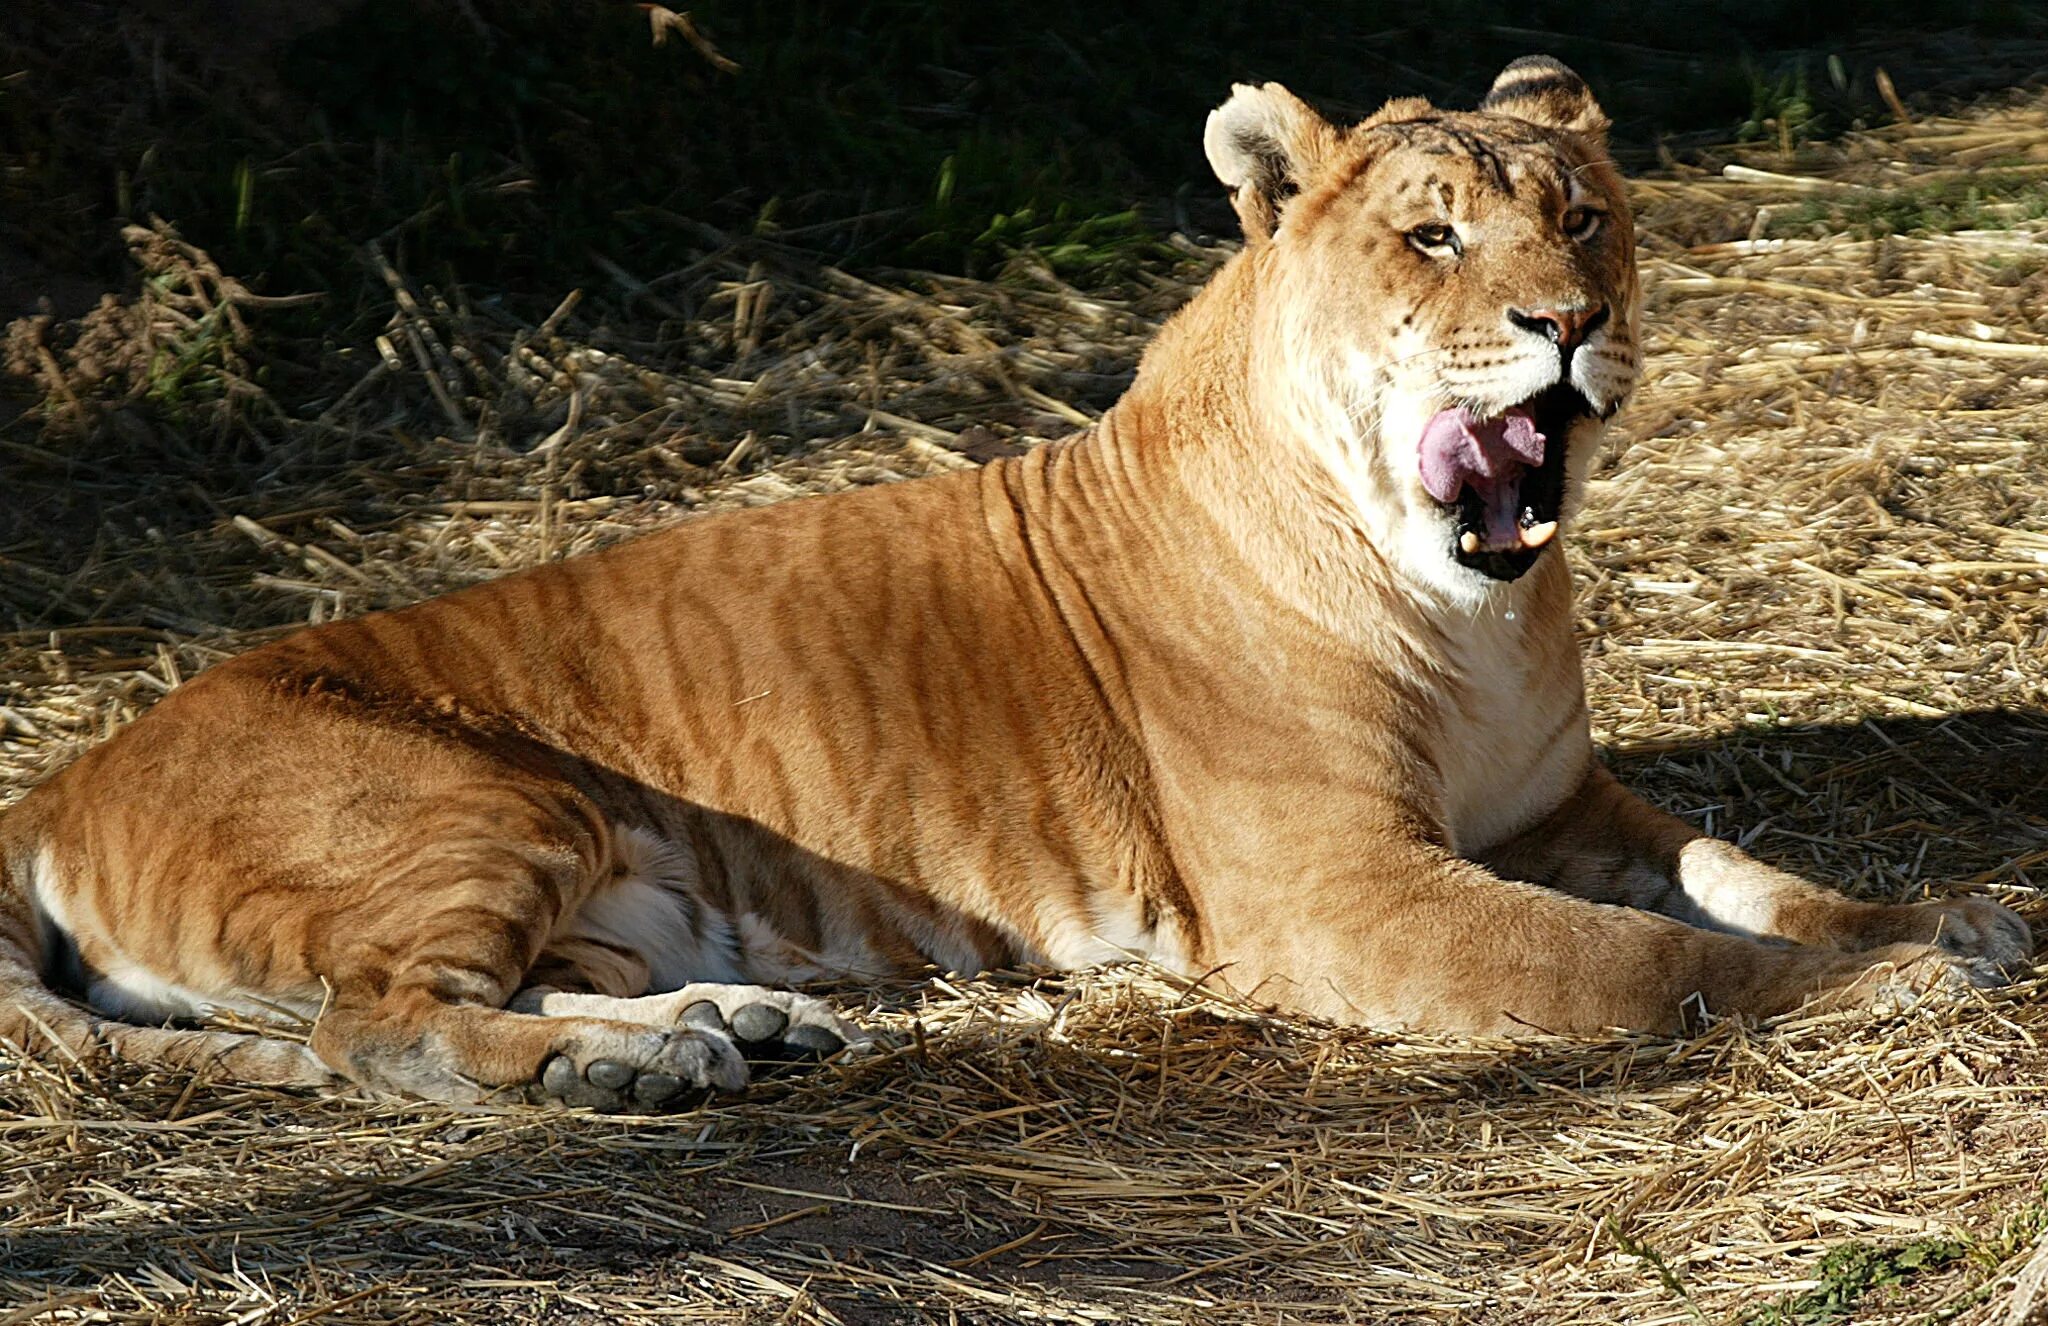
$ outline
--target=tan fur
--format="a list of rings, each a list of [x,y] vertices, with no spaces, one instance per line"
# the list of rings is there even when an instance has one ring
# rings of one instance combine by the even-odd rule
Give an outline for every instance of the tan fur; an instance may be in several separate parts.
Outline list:
[[[1626,203],[1585,88],[1556,62],[1517,62],[1481,113],[1446,113],[1409,99],[1342,130],[1278,88],[1239,88],[1206,140],[1247,221],[1248,245],[1160,334],[1128,395],[1089,433],[982,470],[714,518],[404,609],[309,630],[211,669],[30,795],[0,822],[0,1037],[295,1083],[341,1075],[380,1088],[464,1100],[537,1083],[562,1098],[618,1105],[626,1079],[732,1086],[744,1078],[728,1027],[684,1014],[766,1000],[780,1018],[848,1031],[818,1004],[751,988],[840,972],[1144,957],[1337,1020],[1465,1032],[1679,1028],[1691,1012],[1778,1014],[1817,996],[1868,1003],[1999,980],[2031,950],[2024,923],[1982,899],[1883,907],[1853,902],[1754,862],[1621,791],[1593,758],[1562,555],[1546,548],[1519,580],[1491,581],[1451,559],[1449,518],[1418,481],[1416,439],[1438,408],[1500,411],[1566,375],[1600,413],[1620,405],[1638,371],[1637,292]],[[225,1008],[317,1018],[309,1051],[271,1037],[135,1025]],[[1569,365],[1509,309],[1606,310]],[[1563,516],[1575,513],[1600,429],[1589,417],[1569,437]],[[1463,252],[1427,257],[1410,232],[1453,225]],[[70,969],[97,1012],[50,994]],[[1591,236],[1565,233],[1586,207],[1605,214]]]

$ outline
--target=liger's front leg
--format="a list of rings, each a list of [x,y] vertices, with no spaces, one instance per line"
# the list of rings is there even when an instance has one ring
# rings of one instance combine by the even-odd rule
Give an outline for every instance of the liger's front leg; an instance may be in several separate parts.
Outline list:
[[[1604,768],[1594,765],[1575,794],[1549,818],[1484,855],[1485,862],[1504,875],[1554,887],[1599,902],[1618,903],[1658,912],[1696,926],[1766,939],[1859,952],[1903,945],[1925,946],[1977,965],[1980,977],[2016,978],[2028,968],[2033,946],[2029,925],[2013,911],[1987,898],[1966,896],[1906,904],[1871,903],[1848,897],[1758,861],[1734,845],[1707,837],[1684,821],[1652,807],[1621,786]]]

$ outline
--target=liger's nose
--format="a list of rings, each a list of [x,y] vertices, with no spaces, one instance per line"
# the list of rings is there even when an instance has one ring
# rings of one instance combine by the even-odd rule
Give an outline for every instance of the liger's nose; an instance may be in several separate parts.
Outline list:
[[[1572,349],[1581,343],[1607,319],[1609,308],[1603,304],[1582,309],[1537,308],[1528,310],[1510,309],[1508,315],[1511,321],[1526,330],[1534,331],[1547,336],[1562,349]]]

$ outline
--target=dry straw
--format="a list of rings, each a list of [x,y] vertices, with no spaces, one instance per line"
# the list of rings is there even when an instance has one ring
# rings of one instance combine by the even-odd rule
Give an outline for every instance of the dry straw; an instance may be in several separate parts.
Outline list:
[[[1245,1011],[1138,972],[944,979],[845,993],[902,1048],[665,1121],[429,1108],[259,1091],[171,1076],[20,1064],[0,1073],[0,1323],[1005,1322],[1960,1322],[1983,1326],[2048,1320],[2048,1007],[2040,983],[1885,1018],[1842,1015],[1667,1039],[1470,1041],[1346,1032]],[[1666,176],[1641,184],[1651,360],[1574,540],[1593,713],[1617,765],[1656,799],[1773,859],[1872,898],[1982,889],[2048,924],[2038,882],[2048,859],[2048,317],[2042,224],[1905,239],[1842,234],[1861,196],[1959,178],[1991,161],[2048,172],[2048,106],[2033,104],[1858,137],[1799,169]],[[60,327],[22,333],[57,411],[45,433],[20,422],[0,442],[36,535],[0,550],[2,774],[17,791],[203,665],[290,624],[391,603],[596,545],[702,510],[954,468],[1071,428],[1114,398],[1152,327],[1222,255],[1207,247],[1111,300],[1026,272],[994,284],[910,274],[875,282],[709,234],[701,262],[661,276],[615,261],[611,287],[530,320],[410,282],[370,250],[392,293],[390,325],[372,348],[329,356],[290,410],[264,398],[229,319],[265,317],[164,231],[136,236],[154,282],[121,324],[221,366],[232,388],[167,429],[133,376],[77,377]],[[110,474],[75,460],[108,434],[164,466]],[[238,495],[163,476],[199,446]]]

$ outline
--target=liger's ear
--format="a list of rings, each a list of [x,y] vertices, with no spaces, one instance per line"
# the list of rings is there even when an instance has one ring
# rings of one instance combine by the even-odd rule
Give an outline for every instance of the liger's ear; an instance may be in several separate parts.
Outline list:
[[[1514,60],[1500,74],[1478,108],[1482,111],[1509,115],[1540,125],[1569,131],[1603,141],[1611,124],[1581,77],[1561,62],[1547,55],[1531,55]]]
[[[1232,192],[1232,199],[1248,243],[1264,242],[1277,230],[1286,201],[1302,190],[1335,148],[1339,137],[1333,125],[1282,86],[1234,84],[1232,97],[1209,115],[1204,132],[1204,150],[1215,174]]]

